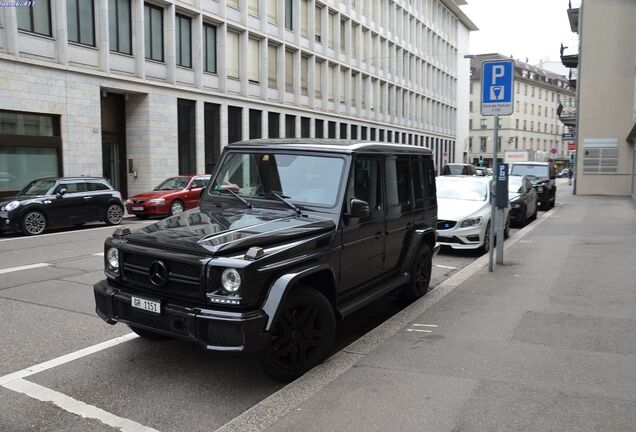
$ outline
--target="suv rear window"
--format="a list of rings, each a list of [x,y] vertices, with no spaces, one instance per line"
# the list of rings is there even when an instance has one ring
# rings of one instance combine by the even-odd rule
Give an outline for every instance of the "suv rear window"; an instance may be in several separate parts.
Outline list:
[[[511,175],[515,175],[524,176],[524,175],[531,176],[537,178],[549,178],[549,166],[545,165],[535,165],[513,164]]]

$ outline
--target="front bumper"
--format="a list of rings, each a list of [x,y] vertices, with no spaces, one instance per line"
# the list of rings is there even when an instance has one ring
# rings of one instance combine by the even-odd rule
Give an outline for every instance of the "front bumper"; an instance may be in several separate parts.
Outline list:
[[[0,211],[0,232],[20,230],[20,225],[17,217],[12,217],[8,212],[4,211]]]
[[[484,242],[485,230],[485,225],[482,223],[481,225],[477,226],[463,228],[455,227],[450,229],[437,231],[438,235],[437,241],[440,246],[444,246],[459,250],[467,249],[468,250],[480,248]]]
[[[110,325],[120,322],[195,343],[205,350],[217,351],[253,353],[263,350],[270,335],[264,331],[268,316],[261,310],[240,312],[209,309],[180,303],[154,294],[150,294],[119,286],[108,280],[104,280],[94,285],[94,290],[97,314]],[[131,307],[131,296],[136,296],[161,302],[161,314],[156,314]]]
[[[151,205],[141,204],[137,205],[131,204],[126,204],[126,210],[128,214],[131,214],[143,216],[157,216],[168,215],[170,212],[169,206],[164,204],[160,205]],[[133,206],[135,208],[143,208],[143,210],[133,210]]]

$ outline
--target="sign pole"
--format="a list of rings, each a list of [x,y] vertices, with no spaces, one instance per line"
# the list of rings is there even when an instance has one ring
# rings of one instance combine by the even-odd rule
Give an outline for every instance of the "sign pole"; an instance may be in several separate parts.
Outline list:
[[[493,257],[495,245],[495,230],[496,214],[495,191],[495,179],[497,175],[497,152],[498,130],[499,116],[495,114],[494,119],[493,148],[493,157],[492,161],[493,174],[490,189],[491,211],[491,216],[489,234],[489,272],[493,272]]]

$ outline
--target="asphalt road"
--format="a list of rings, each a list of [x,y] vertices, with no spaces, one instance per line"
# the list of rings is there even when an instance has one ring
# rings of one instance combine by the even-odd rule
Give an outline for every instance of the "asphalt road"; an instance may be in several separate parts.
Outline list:
[[[202,352],[178,341],[154,343],[134,338],[86,356],[54,366],[17,382],[25,387],[16,391],[1,386],[6,375],[130,333],[122,323],[111,327],[95,315],[92,284],[103,278],[103,241],[114,228],[96,224],[77,229],[56,231],[38,237],[0,236],[0,398],[0,431],[62,431],[114,430],[101,422],[81,417],[82,410],[99,408],[100,415],[113,415],[125,422],[132,422],[132,430],[141,430],[182,431],[214,430],[279,389],[281,385],[261,373],[248,357]],[[342,348],[398,312],[402,306],[394,297],[385,296],[338,326],[337,349]],[[479,256],[472,253],[455,253],[443,251],[434,261],[432,285],[436,285]],[[126,220],[134,228],[148,222]],[[64,410],[46,400],[54,400],[68,408]]]

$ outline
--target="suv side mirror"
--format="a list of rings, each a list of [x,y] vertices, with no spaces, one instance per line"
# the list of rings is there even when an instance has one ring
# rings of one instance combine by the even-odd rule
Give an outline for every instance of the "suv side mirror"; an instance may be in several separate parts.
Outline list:
[[[358,218],[367,218],[370,212],[368,203],[364,201],[355,198],[351,200],[350,211],[350,216]]]
[[[56,195],[57,198],[61,198],[67,193],[67,189],[63,188],[61,189],[60,189]]]

